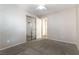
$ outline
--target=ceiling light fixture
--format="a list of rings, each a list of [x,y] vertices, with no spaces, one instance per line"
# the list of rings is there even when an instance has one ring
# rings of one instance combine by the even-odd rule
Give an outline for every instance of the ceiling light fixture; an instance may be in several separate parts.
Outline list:
[[[46,5],[39,5],[37,8],[37,9],[41,10],[45,10],[48,9],[44,6]]]

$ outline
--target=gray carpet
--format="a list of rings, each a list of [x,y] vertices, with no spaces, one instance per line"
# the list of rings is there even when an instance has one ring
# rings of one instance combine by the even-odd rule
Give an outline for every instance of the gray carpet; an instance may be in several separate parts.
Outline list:
[[[19,45],[16,46],[2,51],[0,51],[1,56],[2,55],[78,55],[79,54],[78,51],[77,47],[73,44],[70,44],[57,41],[44,39],[45,40],[43,40],[29,41],[29,42]]]

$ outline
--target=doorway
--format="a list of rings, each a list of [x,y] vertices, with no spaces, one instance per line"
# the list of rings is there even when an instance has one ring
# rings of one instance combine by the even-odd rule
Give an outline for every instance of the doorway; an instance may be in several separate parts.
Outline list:
[[[26,35],[27,41],[36,40],[36,18],[35,17],[27,16],[26,15],[27,21],[26,20],[27,24],[27,34]]]

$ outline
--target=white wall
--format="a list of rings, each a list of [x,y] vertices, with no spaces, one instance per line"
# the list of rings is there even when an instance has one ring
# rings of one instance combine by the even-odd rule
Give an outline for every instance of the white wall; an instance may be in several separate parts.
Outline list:
[[[13,46],[18,45],[16,44],[20,44],[26,42],[26,15],[25,17],[26,13],[25,12],[15,5],[0,5],[0,50],[3,49]]]
[[[78,48],[79,50],[79,5],[77,5],[76,10],[76,24],[77,32],[76,30],[77,34],[76,44]]]
[[[47,23],[48,27],[47,25],[48,29],[48,38],[54,40],[65,42],[70,43],[75,43],[76,39],[76,8],[75,7],[73,8],[65,9],[65,10],[52,14],[51,14],[47,16],[48,18],[48,25]]]

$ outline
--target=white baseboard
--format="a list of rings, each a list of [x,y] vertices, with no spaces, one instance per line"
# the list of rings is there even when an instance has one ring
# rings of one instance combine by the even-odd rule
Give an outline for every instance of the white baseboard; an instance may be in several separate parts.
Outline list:
[[[71,44],[75,44],[75,42],[70,42],[59,40],[53,39],[49,39],[52,40],[53,40],[66,43]]]
[[[26,42],[21,42],[23,43],[20,43],[13,45],[6,47],[0,49],[0,51],[3,50],[13,47],[17,45],[19,45],[24,43]]]

